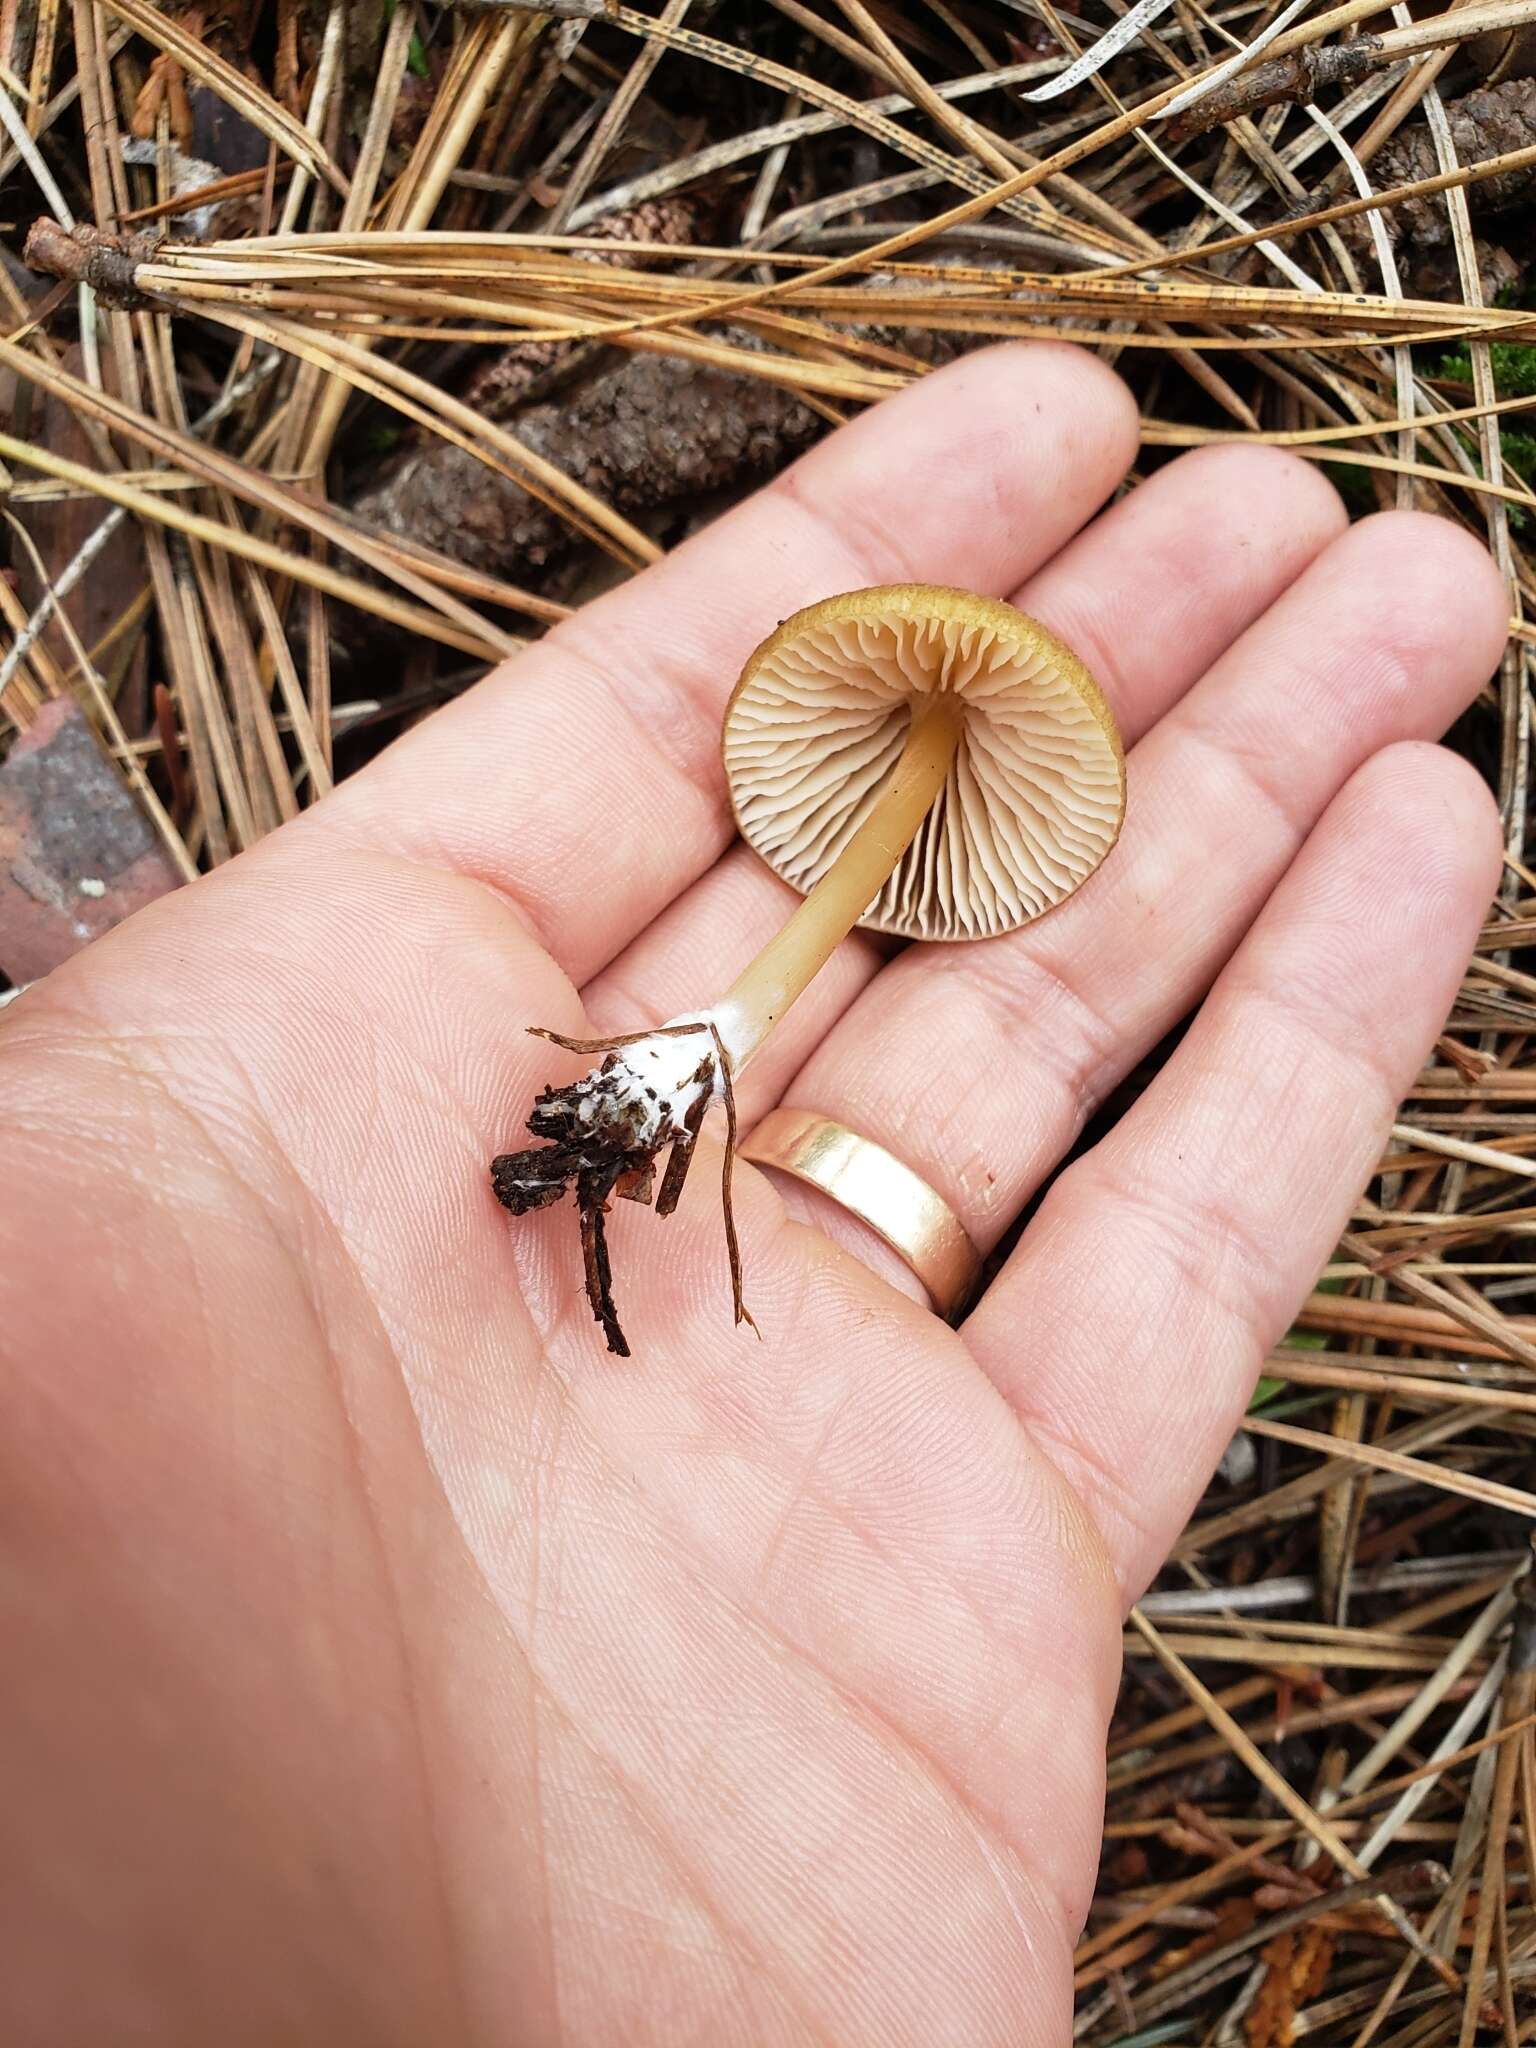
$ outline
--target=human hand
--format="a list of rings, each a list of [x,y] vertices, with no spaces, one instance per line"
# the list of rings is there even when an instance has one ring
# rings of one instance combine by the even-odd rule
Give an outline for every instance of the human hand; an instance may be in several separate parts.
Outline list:
[[[1472,771],[1429,745],[1493,668],[1505,601],[1491,562],[1447,521],[1392,514],[1353,527],[1314,468],[1254,446],[1185,456],[1093,521],[1136,449],[1131,398],[1090,356],[1035,347],[975,354],[862,419],[658,567],[576,617],[247,857],[137,917],[13,1006],[0,1025],[6,1201],[0,1239],[0,1628],[0,2032],[21,2044],[80,2043],[1049,2044],[1066,2039],[1072,1941],[1092,1890],[1122,1609],[1158,1566],[1242,1411],[1259,1364],[1331,1247],[1451,997],[1499,867],[1497,819]],[[899,1153],[992,1245],[1068,1149],[1094,1104],[1210,988],[1191,1030],[1135,1109],[1057,1181],[980,1305],[957,1333],[928,1313],[903,1267],[826,1200],[738,1167],[736,1210],[758,1340],[731,1326],[714,1174],[701,1164],[669,1222],[622,1203],[608,1225],[633,1360],[611,1360],[586,1306],[568,1205],[512,1223],[491,1199],[485,1162],[517,1136],[536,1088],[582,1067],[524,1027],[598,1036],[643,1027],[713,997],[783,917],[790,893],[732,838],[717,753],[720,712],[743,657],[775,620],[821,594],[912,577],[1014,597],[1085,657],[1133,744],[1125,834],[1099,874],[1042,923],[1000,941],[887,955],[867,936],[847,942],[742,1081],[747,1126],[780,1099],[827,1113]]]

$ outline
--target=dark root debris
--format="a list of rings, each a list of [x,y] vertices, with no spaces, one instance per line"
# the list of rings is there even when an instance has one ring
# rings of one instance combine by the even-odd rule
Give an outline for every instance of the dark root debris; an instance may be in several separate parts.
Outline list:
[[[680,1199],[702,1122],[718,1076],[727,1118],[722,1197],[735,1320],[757,1330],[742,1297],[742,1267],[732,1205],[732,1176],[737,1140],[737,1123],[729,1057],[713,1025],[714,1052],[705,1054],[691,1079],[704,1088],[684,1124],[646,1138],[645,1121],[635,1106],[601,1085],[618,1065],[618,1053],[627,1046],[655,1036],[696,1034],[698,1025],[686,1025],[598,1041],[577,1040],[533,1026],[531,1032],[577,1054],[607,1054],[596,1073],[539,1093],[526,1125],[538,1144],[493,1158],[490,1179],[497,1200],[516,1217],[547,1208],[575,1189],[586,1294],[595,1320],[602,1326],[609,1352],[624,1358],[631,1355],[613,1299],[611,1267],[604,1220],[613,1196],[653,1206],[660,1217],[672,1214]],[[654,1192],[657,1160],[671,1148],[658,1195]]]

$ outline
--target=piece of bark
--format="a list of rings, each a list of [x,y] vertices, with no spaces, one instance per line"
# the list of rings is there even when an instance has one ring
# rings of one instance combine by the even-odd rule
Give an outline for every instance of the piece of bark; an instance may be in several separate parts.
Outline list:
[[[1245,2018],[1244,2031],[1249,2048],[1291,2048],[1296,2038],[1299,2010],[1319,1996],[1327,1983],[1336,1940],[1332,1933],[1314,1922],[1276,1935],[1259,1950],[1265,1973],[1256,1997]]]
[[[57,699],[45,705],[27,732],[16,740],[0,771],[0,969],[18,985],[38,978],[147,903],[177,887],[180,879],[164,847],[102,750],[87,720],[71,699]]]
[[[1454,246],[1446,242],[1427,247],[1412,243],[1405,282],[1412,296],[1428,299],[1459,299],[1462,291],[1459,265]],[[1483,302],[1492,306],[1502,293],[1518,290],[1524,282],[1524,268],[1505,247],[1476,236],[1473,245]]]

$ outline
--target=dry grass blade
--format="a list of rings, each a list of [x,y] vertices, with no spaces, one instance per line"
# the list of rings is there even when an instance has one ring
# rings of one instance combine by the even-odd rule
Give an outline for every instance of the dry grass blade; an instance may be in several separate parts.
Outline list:
[[[1390,1367],[1320,1360],[1294,1350],[1270,1359],[1273,1369],[1295,1385],[1348,1389],[1423,1405],[1451,1404],[1486,1407],[1501,1414],[1536,1413],[1536,1394],[1511,1391],[1503,1387],[1494,1388],[1393,1371]]]
[[[119,504],[140,518],[231,551],[285,579],[308,584],[400,628],[489,661],[516,650],[517,643],[500,636],[488,623],[476,629],[459,626],[443,615],[406,603],[314,560],[188,510],[166,497],[126,485],[114,476],[91,471],[34,446],[0,434],[0,456],[26,467],[34,468]]]
[[[254,506],[337,545],[440,610],[464,632],[482,634],[486,645],[511,653],[517,644],[447,594],[461,578],[455,564],[435,561],[425,550],[412,550],[409,556],[330,511],[324,504],[199,444],[193,437],[159,423],[51,365],[41,365],[0,338],[0,365],[10,363],[18,374],[59,393],[84,416],[95,415],[156,453],[164,454],[195,475],[220,486]],[[493,585],[494,601],[546,620],[560,614],[542,601],[506,585]],[[65,480],[69,472],[55,468],[50,472]]]
[[[1246,1425],[1256,1434],[1330,1457],[1340,1457],[1478,1501],[1486,1505],[1536,1519],[1536,1496],[1526,1490],[1404,1455],[1373,1444],[1357,1443],[1255,1416]]]
[[[1494,1169],[1504,1174],[1536,1179],[1536,1165],[1485,1145],[1476,1144],[1442,1133],[1428,1132],[1410,1124],[1398,1123],[1393,1125],[1392,1136],[1398,1142],[1451,1158]]]
[[[618,558],[633,567],[659,558],[655,544],[628,521],[509,432],[395,363],[370,361],[369,350],[334,333],[309,334],[279,320],[265,321],[220,308],[217,316],[233,328],[304,357],[359,390],[374,396],[500,471],[569,519],[579,532],[615,551]]]
[[[1138,1610],[1132,1610],[1131,1622],[1155,1657],[1205,1714],[1244,1766],[1308,1836],[1342,1870],[1358,1882],[1369,1879],[1368,1867],[1258,1750],[1244,1730],[1182,1659],[1166,1644],[1152,1623]],[[1400,1934],[1417,1953],[1424,1953],[1421,1935],[1393,1901],[1378,1896],[1377,1902]],[[1442,1974],[1455,1975],[1437,1958],[1433,1959]]]

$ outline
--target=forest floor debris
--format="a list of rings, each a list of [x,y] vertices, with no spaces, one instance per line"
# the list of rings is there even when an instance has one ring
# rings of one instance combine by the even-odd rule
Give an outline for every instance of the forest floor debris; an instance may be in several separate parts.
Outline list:
[[[1415,2048],[1536,2032],[1536,1648],[1528,1548],[1536,1393],[1536,873],[1528,863],[1536,484],[1536,35],[1530,0],[1482,0],[1438,10],[1178,6],[1128,28],[1118,0],[1064,16],[1046,0],[618,4],[345,6],[341,0],[0,0],[0,461],[0,966],[16,981],[41,973],[145,898],[233,857],[585,596],[635,573],[818,436],[978,338],[1075,338],[1117,363],[1143,411],[1142,477],[1177,448],[1261,438],[1328,466],[1354,511],[1415,504],[1483,535],[1507,579],[1512,632],[1502,670],[1453,738],[1499,794],[1507,870],[1461,996],[1333,1262],[1265,1371],[1248,1427],[1127,1634],[1101,1882],[1078,1958],[1078,2039],[1102,2048],[1193,2042]]]

